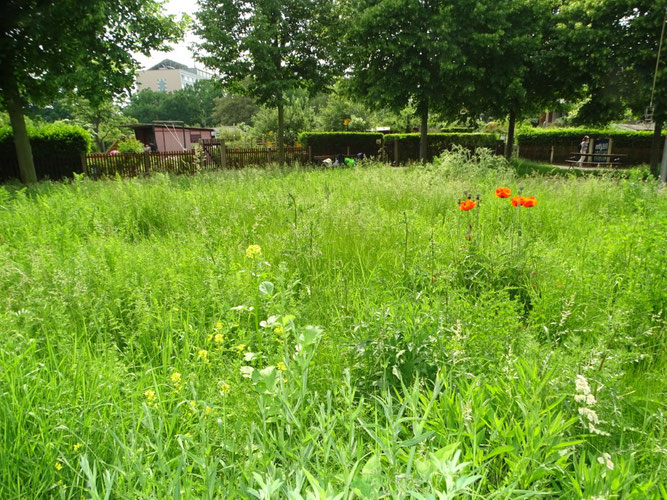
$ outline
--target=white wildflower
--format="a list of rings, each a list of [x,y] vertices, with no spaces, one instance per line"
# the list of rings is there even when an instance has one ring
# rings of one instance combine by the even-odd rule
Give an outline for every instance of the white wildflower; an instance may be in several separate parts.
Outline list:
[[[589,408],[580,407],[578,410],[579,414],[583,417],[587,418],[589,422],[595,424],[599,424],[599,419],[597,413],[593,410]]]
[[[241,366],[240,371],[243,377],[246,378],[251,378],[254,370],[254,368],[250,366]]]
[[[244,355],[244,360],[247,362],[253,361],[256,357],[256,354],[252,352],[246,352]]]
[[[609,453],[603,453],[602,456],[598,457],[597,460],[599,463],[604,465],[610,470],[614,470],[614,464],[611,459],[611,457]]]
[[[575,381],[576,392],[584,395],[587,395],[591,393],[589,385],[585,377],[581,375],[577,375]]]

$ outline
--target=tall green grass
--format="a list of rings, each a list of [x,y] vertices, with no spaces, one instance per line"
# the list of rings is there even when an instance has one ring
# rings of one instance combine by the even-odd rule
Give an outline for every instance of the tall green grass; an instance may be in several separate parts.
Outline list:
[[[0,498],[531,498],[659,498],[667,496],[665,337],[667,201],[655,182],[599,176],[569,177],[518,176],[502,159],[454,151],[424,167],[401,169],[371,164],[348,170],[248,170],[177,177],[39,184],[28,189],[8,186],[0,189],[0,329]],[[515,209],[492,193],[501,185],[538,198],[537,207]],[[481,206],[466,214],[456,204],[466,191],[482,198]]]

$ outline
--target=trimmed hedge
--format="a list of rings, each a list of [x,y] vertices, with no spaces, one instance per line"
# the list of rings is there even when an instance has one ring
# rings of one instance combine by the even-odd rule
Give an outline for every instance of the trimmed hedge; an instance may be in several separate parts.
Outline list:
[[[596,137],[612,138],[614,145],[625,146],[651,147],[651,144],[653,132],[648,131],[642,132],[621,131],[614,129],[569,128],[568,128],[560,129],[523,129],[517,133],[516,137],[519,145],[535,145],[539,144],[550,145],[569,145],[576,141],[577,146],[582,140],[583,136],[587,135],[592,139]]]
[[[350,148],[349,154],[354,155],[361,152],[368,156],[377,156],[381,148],[383,135],[384,134],[372,132],[302,132],[299,136],[299,142],[306,147],[311,147],[313,156],[320,155],[324,155],[347,154],[347,148]]]
[[[553,163],[562,164],[579,150],[579,145],[583,136],[588,135],[593,141],[597,138],[612,138],[612,152],[625,155],[623,159],[624,164],[632,165],[645,163],[649,163],[653,132],[647,131],[636,132],[611,129],[578,128],[544,129],[521,129],[516,136],[519,147],[519,155],[523,158],[539,161],[549,162],[551,158],[551,149],[553,145]]]
[[[495,151],[498,137],[494,134],[472,133],[434,133],[428,134],[427,149],[427,160],[431,160],[444,151],[451,149],[454,145],[458,145],[473,150],[477,148],[487,148]],[[385,151],[391,162],[401,162],[409,160],[417,160],[419,156],[420,133],[409,133],[407,134],[388,134],[384,136],[384,143]],[[394,143],[398,141],[399,159],[394,158]]]
[[[28,127],[28,133],[38,179],[49,178],[53,179],[70,176],[75,172],[82,173],[81,155],[89,152],[92,144],[91,136],[86,130],[79,126],[63,123],[52,123],[34,127]],[[19,177],[19,172],[13,135],[11,127],[7,126],[0,128],[0,181]]]

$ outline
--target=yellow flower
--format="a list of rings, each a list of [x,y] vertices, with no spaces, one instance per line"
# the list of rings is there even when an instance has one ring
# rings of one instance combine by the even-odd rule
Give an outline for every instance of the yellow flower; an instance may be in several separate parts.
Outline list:
[[[148,406],[156,408],[157,406],[157,400],[156,395],[154,391],[150,389],[149,389],[144,392],[145,399],[146,397],[146,402]],[[77,450],[76,446],[78,445],[75,445],[75,451]]]
[[[182,387],[182,377],[181,373],[177,372],[174,372],[170,377],[170,379],[176,391],[180,391]]]
[[[245,349],[246,345],[244,344],[240,344],[234,347],[234,349],[238,351],[240,353]]]
[[[218,385],[219,385],[219,390],[221,395],[224,396],[228,395],[231,391],[231,387],[228,383],[224,381],[220,381]]]
[[[207,338],[207,341],[210,342],[212,341],[214,336],[213,334],[209,334]]]
[[[203,350],[199,350],[197,355],[197,359],[200,359],[206,363],[210,362],[209,361],[208,356],[208,352],[209,351],[201,349]]]
[[[274,332],[278,335],[282,335],[284,332],[284,327],[281,325],[279,325],[274,328]]]
[[[287,368],[284,362],[280,361],[281,362],[278,362],[276,366],[279,371],[286,371],[287,369]]]
[[[77,442],[77,443],[73,445],[73,449],[75,452],[79,450],[81,448],[82,444],[79,442]]]
[[[215,326],[215,330],[221,330],[223,325],[222,324],[221,322],[217,322]]]
[[[208,406],[206,406],[205,411],[205,416],[209,415],[211,413],[212,409],[212,407]]]
[[[252,245],[248,246],[245,252],[247,258],[253,259],[256,257],[260,256],[262,252],[261,247],[258,245]]]
[[[217,333],[214,337],[215,342],[219,344],[224,342],[224,337],[221,333]]]
[[[62,469],[63,467],[61,463],[59,462],[55,462],[54,466],[57,471],[63,470]]]

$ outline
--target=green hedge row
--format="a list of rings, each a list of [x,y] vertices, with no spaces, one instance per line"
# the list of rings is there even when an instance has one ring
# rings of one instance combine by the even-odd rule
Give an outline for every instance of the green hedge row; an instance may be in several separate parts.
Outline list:
[[[470,133],[434,133],[428,134],[427,147],[427,159],[430,160],[444,151],[451,149],[454,145],[458,145],[473,150],[477,148],[488,148],[495,151],[498,137],[494,134]],[[419,158],[420,133],[410,133],[408,134],[388,134],[384,136],[384,145],[386,153],[391,161],[403,161]],[[399,159],[394,158],[394,143],[398,142]]]
[[[82,172],[80,156],[90,151],[92,142],[90,134],[86,130],[79,126],[63,123],[53,123],[34,127],[27,127],[36,171],[38,179],[49,178],[54,179],[71,176],[73,172]],[[16,153],[13,134],[10,126],[0,127],[0,181],[19,177],[18,163]]]
[[[348,146],[352,155],[361,152],[369,156],[376,156],[381,148],[383,134],[372,132],[302,132],[299,136],[299,141],[303,146],[312,148],[312,155],[346,154]]]
[[[579,144],[584,136],[588,135],[591,139],[603,137],[612,139],[615,147],[632,147],[651,148],[652,138],[653,132],[644,132],[622,131],[610,129],[572,128],[564,128],[560,129],[523,129],[518,132],[516,137],[519,145],[543,145],[547,146],[556,145],[566,145]]]
[[[90,152],[92,142],[90,134],[80,126],[63,123],[51,123],[36,127],[28,127],[28,135],[30,140],[33,156],[50,155],[78,155]],[[10,126],[0,127],[0,153],[5,154],[15,154],[13,134]]]

